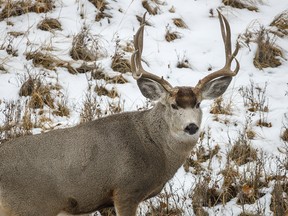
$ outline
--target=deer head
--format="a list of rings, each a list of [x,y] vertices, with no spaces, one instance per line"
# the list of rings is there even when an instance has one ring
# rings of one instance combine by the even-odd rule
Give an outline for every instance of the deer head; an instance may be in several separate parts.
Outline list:
[[[234,52],[231,51],[231,35],[229,23],[223,15],[218,11],[219,18],[222,36],[225,47],[226,62],[223,68],[210,74],[199,81],[195,87],[178,86],[174,87],[167,81],[160,77],[143,69],[141,62],[141,57],[143,49],[143,38],[144,24],[141,25],[134,37],[135,52],[131,55],[132,75],[137,81],[138,86],[142,94],[147,98],[153,101],[159,101],[162,105],[166,107],[164,116],[169,127],[172,133],[173,134],[179,137],[186,137],[189,139],[191,136],[198,137],[198,131],[201,123],[202,115],[200,104],[202,100],[217,98],[225,92],[234,76],[238,73],[240,67],[239,63],[235,57],[239,49],[239,44],[237,43]],[[234,59],[236,63],[236,68],[231,71],[231,64]],[[145,23],[145,13],[142,21]]]

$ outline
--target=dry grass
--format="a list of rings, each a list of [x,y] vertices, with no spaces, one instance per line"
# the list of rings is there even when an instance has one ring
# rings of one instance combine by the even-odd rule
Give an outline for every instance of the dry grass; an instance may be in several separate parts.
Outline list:
[[[227,115],[231,115],[232,113],[232,102],[231,100],[226,103],[224,103],[223,97],[220,97],[216,98],[211,106],[210,111],[211,114],[215,114],[216,115],[220,114]]]
[[[288,128],[285,128],[281,136],[282,140],[286,142],[288,142]]]
[[[267,32],[264,28],[261,28],[258,33],[257,42],[258,47],[255,56],[253,60],[253,63],[255,67],[261,69],[269,67],[273,67],[272,68],[280,66],[281,64],[279,57],[283,57],[283,55],[281,49],[275,45],[275,39],[270,38]]]
[[[239,90],[240,93],[243,98],[244,105],[247,107],[248,111],[253,112],[259,111],[262,112],[268,112],[269,110],[267,102],[266,94],[267,84],[266,82],[264,86],[255,85],[255,83],[254,82],[250,80],[250,85],[245,87],[241,87]]]
[[[235,143],[232,148],[229,152],[228,155],[230,159],[236,162],[236,164],[240,166],[249,162],[255,161],[257,158],[257,151],[250,145],[249,141],[244,138],[246,137],[239,137],[239,138]]]
[[[40,29],[44,31],[45,31],[62,30],[61,25],[61,24],[57,19],[51,18],[46,18],[44,19],[36,26]]]
[[[188,28],[188,27],[184,21],[180,18],[175,18],[174,17],[173,22],[177,27],[182,28]]]
[[[95,93],[96,92],[98,96],[107,96],[111,98],[115,98],[119,96],[117,91],[113,88],[111,90],[107,90],[105,87],[105,86],[100,85],[96,85],[95,89]]]
[[[180,39],[181,37],[179,33],[175,31],[173,31],[173,32],[168,29],[167,30],[165,36],[166,41],[169,42],[173,41],[177,39]]]
[[[150,15],[157,15],[158,13],[158,7],[156,6],[153,7],[148,1],[149,0],[144,0],[143,2],[142,0],[142,5],[147,11]]]
[[[38,0],[34,1],[28,0],[24,0],[16,1],[8,0],[5,5],[0,14],[0,21],[13,16],[19,16],[30,12],[41,13],[45,13],[52,10],[54,6],[53,5],[53,1],[51,0]]]
[[[287,37],[288,33],[288,10],[284,10],[284,11],[274,18],[274,19],[270,25],[271,26],[275,26],[277,29],[277,35],[281,37],[285,36],[286,35]]]
[[[105,18],[108,18],[108,22],[109,22],[109,18],[111,18],[113,17],[104,11],[108,10],[108,5],[109,5],[107,1],[105,0],[89,0],[98,10],[96,15],[95,20],[96,21],[98,22]]]
[[[248,9],[249,11],[253,11],[258,12],[258,8],[256,6],[252,5],[252,2],[250,2],[246,0],[247,1],[239,0],[222,0],[223,4],[227,6],[232,6],[230,7],[241,9]]]
[[[288,202],[287,198],[288,194],[288,186],[287,182],[281,182],[277,180],[273,190],[271,194],[272,194],[271,202],[270,207],[271,211],[273,211],[274,215],[277,216],[286,216],[288,213]]]
[[[102,46],[101,42],[101,38],[96,35],[92,35],[87,29],[83,29],[75,36],[74,36],[72,44],[72,49],[70,50],[70,54],[73,59],[76,60],[93,61],[97,61],[97,59],[101,58],[105,56],[106,56],[106,52],[105,47]]]
[[[64,67],[68,64],[67,63],[59,59],[51,54],[47,53],[43,53],[40,51],[33,51],[35,52],[30,52],[26,54],[26,59],[28,60],[32,60],[33,64],[37,67],[42,67],[51,70],[53,70],[58,67]]]
[[[119,53],[115,53],[115,55],[111,58],[113,59],[111,64],[111,68],[115,71],[122,73],[131,72],[131,65],[129,60],[123,57],[123,55]]]

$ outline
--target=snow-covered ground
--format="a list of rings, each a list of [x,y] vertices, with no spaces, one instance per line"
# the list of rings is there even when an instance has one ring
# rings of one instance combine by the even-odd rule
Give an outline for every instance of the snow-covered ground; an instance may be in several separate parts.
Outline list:
[[[151,7],[157,7],[157,15],[147,14],[146,20],[152,25],[145,27],[144,40],[143,63],[146,69],[166,79],[174,86],[195,86],[200,78],[224,66],[225,55],[216,8],[229,20],[232,33],[231,38],[234,49],[238,36],[241,47],[237,56],[241,68],[224,95],[222,105],[225,109],[229,109],[230,115],[209,113],[214,101],[206,101],[201,104],[203,112],[202,130],[204,134],[192,155],[192,160],[197,161],[200,156],[196,156],[202,149],[204,154],[219,147],[219,152],[200,163],[201,171],[197,172],[193,166],[187,168],[186,173],[182,167],[166,188],[166,193],[178,194],[183,212],[178,215],[193,215],[193,191],[198,182],[206,181],[208,186],[223,189],[224,176],[221,172],[229,165],[241,176],[235,177],[242,193],[245,183],[258,167],[261,159],[261,180],[266,179],[269,185],[261,188],[261,193],[265,194],[251,204],[237,204],[238,195],[225,204],[222,202],[213,207],[203,207],[211,215],[238,215],[243,211],[260,215],[274,215],[270,208],[272,193],[275,181],[269,181],[265,177],[278,175],[283,176],[282,180],[287,182],[286,174],[288,167],[280,169],[287,157],[287,144],[281,138],[281,134],[288,125],[288,118],[284,118],[288,113],[288,36],[279,37],[269,33],[272,42],[282,50],[282,57],[278,57],[282,65],[274,68],[268,67],[260,70],[252,64],[257,49],[256,34],[262,28],[274,30],[270,25],[276,16],[288,9],[288,0],[261,0],[241,1],[257,6],[258,12],[224,6],[221,0],[207,1],[169,0],[165,1],[148,1]],[[140,0],[110,0],[104,12],[110,16],[95,22],[95,17],[99,12],[93,4],[87,0],[54,0],[55,7],[47,13],[28,13],[18,16],[6,18],[0,22],[0,88],[0,124],[4,118],[3,109],[9,100],[28,100],[28,97],[19,97],[19,91],[28,74],[41,77],[45,82],[60,86],[60,90],[54,90],[52,96],[66,101],[70,111],[70,116],[56,116],[46,105],[43,109],[44,115],[49,116],[49,128],[74,126],[80,122],[80,114],[89,85],[93,87],[103,85],[107,90],[115,89],[120,96],[113,99],[106,96],[97,96],[97,102],[102,110],[111,102],[117,104],[119,100],[124,111],[136,110],[146,105],[147,101],[141,94],[134,79],[129,72],[122,75],[128,82],[124,84],[106,84],[104,80],[92,80],[90,73],[70,74],[66,67],[57,66],[51,70],[33,64],[32,60],[26,60],[27,53],[37,51],[48,53],[60,61],[64,61],[76,68],[82,64],[81,60],[73,60],[70,55],[73,39],[80,31],[86,30],[92,39],[85,42],[92,48],[96,41],[100,55],[95,62],[102,67],[106,75],[112,77],[121,74],[111,69],[112,57],[117,47],[118,52],[123,52],[123,57],[129,59],[132,52],[122,51],[130,44],[139,26],[136,15],[141,17],[146,11]],[[238,139],[245,139],[257,152],[258,158],[242,165],[227,160],[227,156]],[[61,24],[62,30],[44,31],[37,28],[38,23],[45,18],[56,18]],[[265,111],[248,112],[249,106],[244,104],[251,99],[255,102],[259,103]],[[170,42],[165,41],[166,30],[178,32],[180,38]],[[188,28],[177,27],[173,22],[173,18],[181,18]],[[177,63],[184,60],[189,64],[189,68],[178,68]],[[146,202],[141,207],[138,214],[143,214],[150,204]],[[265,120],[269,127],[257,126],[259,119]],[[35,134],[44,131],[44,127],[32,129]],[[8,32],[19,32],[24,33],[16,38]],[[249,139],[245,133],[251,130],[255,135]],[[6,50],[11,48],[15,54]],[[251,38],[247,37],[249,31]]]

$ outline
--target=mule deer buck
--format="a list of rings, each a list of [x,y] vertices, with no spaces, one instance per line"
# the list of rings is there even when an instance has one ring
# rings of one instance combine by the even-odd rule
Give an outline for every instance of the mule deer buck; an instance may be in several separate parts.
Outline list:
[[[183,163],[196,143],[198,138],[202,115],[200,104],[202,100],[216,98],[223,94],[229,85],[232,79],[239,71],[239,64],[235,57],[239,48],[238,44],[233,54],[231,50],[230,27],[224,16],[219,11],[219,17],[222,35],[225,46],[226,63],[223,68],[210,74],[198,82],[195,87],[173,87],[164,79],[144,70],[141,64],[141,58],[143,47],[143,39],[144,23],[139,29],[134,37],[135,51],[131,58],[133,76],[136,80],[140,90],[145,97],[154,101],[158,101],[152,109],[143,111],[127,112],[102,118],[71,128],[57,130],[37,135],[26,136],[4,143],[0,148],[0,198],[1,216],[55,216],[61,213],[76,215],[92,213],[102,208],[115,206],[116,211],[118,216],[135,216],[140,202],[158,194],[166,183],[176,172]],[[236,68],[231,71],[231,64],[234,58],[236,62]]]

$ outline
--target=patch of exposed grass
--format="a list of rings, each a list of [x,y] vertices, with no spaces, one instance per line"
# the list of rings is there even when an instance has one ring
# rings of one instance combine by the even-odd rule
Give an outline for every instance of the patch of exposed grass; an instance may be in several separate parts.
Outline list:
[[[249,11],[253,11],[258,12],[258,8],[256,6],[252,5],[252,3],[248,1],[238,0],[222,0],[223,4],[227,6],[230,6],[234,8],[243,9],[248,9]]]
[[[181,37],[179,33],[175,31],[170,31],[168,28],[167,30],[165,36],[166,41],[169,42],[173,41],[177,39],[180,39]]]
[[[188,27],[184,21],[180,18],[175,18],[173,19],[172,19],[174,24],[178,27],[181,28],[188,28]]]
[[[40,29],[44,31],[45,31],[62,30],[61,25],[61,24],[57,19],[51,18],[46,18],[44,19],[36,26]]]
[[[258,47],[255,56],[253,60],[253,63],[255,67],[261,69],[269,67],[273,67],[271,68],[277,67],[281,65],[281,62],[279,58],[284,56],[283,55],[281,49],[275,45],[275,39],[271,38],[267,32],[264,28],[261,28],[258,33],[257,42]]]
[[[6,1],[5,5],[0,14],[0,21],[10,17],[17,16],[31,12],[40,13],[45,13],[52,10],[54,6],[52,0],[39,0],[35,1],[27,0],[23,0],[17,1],[7,0],[7,3]]]

